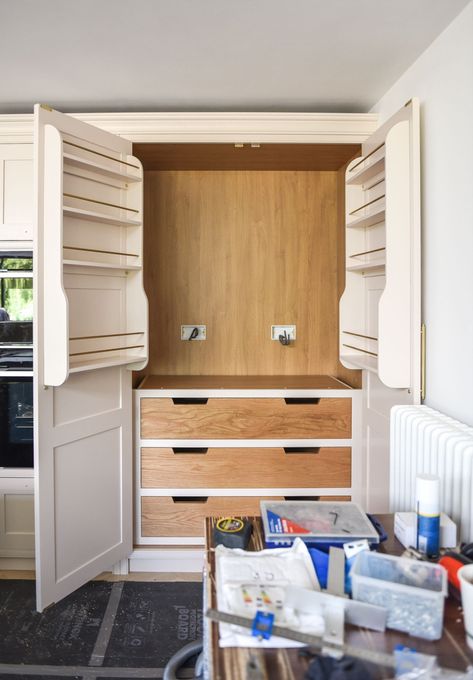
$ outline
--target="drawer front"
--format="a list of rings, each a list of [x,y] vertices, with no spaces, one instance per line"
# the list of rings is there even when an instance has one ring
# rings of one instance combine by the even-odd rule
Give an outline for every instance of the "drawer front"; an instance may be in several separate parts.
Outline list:
[[[204,536],[204,529],[205,517],[260,515],[260,497],[243,497],[209,497],[205,499],[184,500],[170,497],[142,497],[142,528],[141,532],[143,537],[193,537],[200,538]],[[266,500],[282,500],[282,498],[270,497],[265,497]]]
[[[318,500],[321,501],[340,502],[351,501],[351,496],[320,496]]]
[[[214,398],[193,403],[165,398],[142,398],[141,403],[141,437],[145,439],[149,438],[176,439],[262,439],[301,438],[351,438],[351,398],[323,398],[314,400],[310,403],[303,403],[299,400],[271,398]]]
[[[280,487],[288,488],[351,487],[351,449],[334,447],[301,447],[285,448],[142,448],[141,453],[141,487],[146,488],[242,488],[261,488]]]

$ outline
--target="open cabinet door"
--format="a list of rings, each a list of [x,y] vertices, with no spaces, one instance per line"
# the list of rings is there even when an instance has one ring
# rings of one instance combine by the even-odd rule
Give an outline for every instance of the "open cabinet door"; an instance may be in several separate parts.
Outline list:
[[[37,607],[40,612],[131,553],[132,545],[132,402],[131,370],[146,366],[148,347],[147,303],[142,283],[142,169],[139,161],[131,156],[131,143],[43,106],[35,106],[35,181],[37,208],[34,255],[35,327],[35,500]]]
[[[363,446],[366,454],[365,465],[366,494],[364,504],[366,511],[385,512],[389,510],[390,410],[395,405],[421,403],[421,231],[420,208],[420,142],[419,101],[414,98],[380,127],[362,144],[362,157],[355,159],[348,165],[345,176],[346,218],[346,245],[345,290],[340,301],[340,360],[345,367],[363,369]]]

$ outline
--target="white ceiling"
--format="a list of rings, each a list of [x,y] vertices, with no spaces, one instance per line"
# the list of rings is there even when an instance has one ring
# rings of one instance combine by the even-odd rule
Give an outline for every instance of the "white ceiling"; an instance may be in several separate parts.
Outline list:
[[[41,101],[63,111],[202,110],[367,111],[467,4],[469,0],[0,0],[0,112],[30,112],[34,102]]]

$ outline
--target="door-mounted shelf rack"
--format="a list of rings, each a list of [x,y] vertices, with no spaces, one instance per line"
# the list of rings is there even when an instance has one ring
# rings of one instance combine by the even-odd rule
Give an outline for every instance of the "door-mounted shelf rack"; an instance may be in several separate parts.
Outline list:
[[[340,329],[354,329],[340,331],[340,360],[347,368],[359,368],[376,373],[386,386],[396,388],[410,388],[413,382],[411,356],[415,350],[413,317],[417,309],[417,290],[413,284],[419,279],[418,250],[420,222],[413,206],[418,179],[413,159],[419,155],[413,144],[417,140],[418,116],[418,102],[413,101],[376,131],[363,145],[363,157],[352,161],[346,170],[346,242],[345,289],[340,302]]]
[[[44,175],[48,184],[45,190],[43,252],[48,255],[44,288],[44,321],[45,331],[44,384],[54,386],[62,385],[70,374],[117,366],[139,369],[146,365],[148,353],[148,325],[147,304],[143,286],[142,169],[139,160],[129,155],[87,144],[77,144],[75,140],[52,126],[46,126],[44,133]]]

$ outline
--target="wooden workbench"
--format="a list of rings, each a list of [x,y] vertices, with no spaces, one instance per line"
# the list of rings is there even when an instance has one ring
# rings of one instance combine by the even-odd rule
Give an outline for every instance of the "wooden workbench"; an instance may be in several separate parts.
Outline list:
[[[308,664],[307,659],[300,655],[300,649],[274,649],[220,648],[218,644],[218,624],[206,620],[205,627],[204,642],[209,680],[249,680],[247,670],[248,662],[255,661],[258,668],[257,680],[303,680]],[[396,645],[401,644],[414,648],[421,653],[437,655],[439,664],[444,667],[460,670],[465,670],[467,666],[473,664],[473,652],[466,646],[462,610],[457,601],[449,597],[445,604],[444,633],[440,641],[431,642],[392,630],[387,630],[383,633],[347,625],[345,629],[345,641],[365,649],[388,652],[392,652]],[[205,609],[209,607],[217,608],[215,581],[215,556],[212,536],[215,518],[206,518],[206,575],[204,580],[205,598]],[[392,554],[399,554],[404,550],[393,534],[393,515],[380,515],[379,517],[389,536],[388,540],[381,545],[380,551]],[[248,550],[260,550],[264,548],[264,538],[260,517],[250,517],[253,524],[253,532]],[[388,668],[371,668],[375,678],[393,678],[393,673]]]

